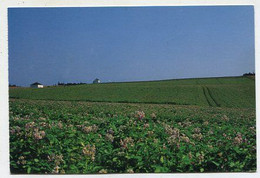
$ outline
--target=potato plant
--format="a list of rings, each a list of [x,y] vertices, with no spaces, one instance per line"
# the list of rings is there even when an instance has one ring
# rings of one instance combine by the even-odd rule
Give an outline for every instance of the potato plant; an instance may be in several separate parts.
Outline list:
[[[232,108],[189,106],[179,106],[167,104],[134,104],[68,101],[55,101],[10,99],[10,162],[11,172],[15,174],[39,174],[43,173],[52,174],[66,174],[119,173],[150,173],[201,172],[241,172],[256,171],[256,129],[255,108],[249,108],[240,109]]]

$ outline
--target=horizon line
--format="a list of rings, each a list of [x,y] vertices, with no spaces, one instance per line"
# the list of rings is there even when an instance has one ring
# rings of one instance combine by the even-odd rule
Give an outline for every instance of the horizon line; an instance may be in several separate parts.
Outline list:
[[[125,81],[121,81],[107,82],[102,82],[97,84],[101,84],[118,83],[131,83],[148,82],[154,82],[163,81],[180,80],[197,79],[206,79],[223,78],[230,78],[243,77],[244,73],[243,75],[227,76],[221,76],[217,77],[219,76],[205,77],[197,77],[191,78],[193,77],[181,78],[175,78],[167,79],[151,80],[139,80]],[[67,84],[70,83],[72,84],[74,83],[78,85],[80,85],[80,83],[83,85],[86,84],[94,84],[92,83],[78,82],[67,82]],[[17,87],[30,87],[28,86],[20,86],[13,84],[9,83],[9,85],[15,85]],[[45,86],[57,86],[57,84],[47,85],[42,84]],[[60,82],[61,83],[62,83],[66,84],[65,82]],[[252,74],[255,75],[255,73]],[[59,83],[59,80],[58,82]]]

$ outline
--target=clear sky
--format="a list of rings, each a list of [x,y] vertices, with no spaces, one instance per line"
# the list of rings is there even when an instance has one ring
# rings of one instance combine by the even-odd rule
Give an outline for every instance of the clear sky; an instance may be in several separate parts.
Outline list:
[[[254,42],[254,11],[253,6],[230,6],[194,7],[126,7],[54,8],[10,8],[8,12],[9,38],[9,83],[22,86],[26,86],[37,81],[46,85],[51,85],[60,82],[85,82],[90,83],[97,77],[103,82],[156,80],[167,79],[224,76],[235,76],[255,71]]]

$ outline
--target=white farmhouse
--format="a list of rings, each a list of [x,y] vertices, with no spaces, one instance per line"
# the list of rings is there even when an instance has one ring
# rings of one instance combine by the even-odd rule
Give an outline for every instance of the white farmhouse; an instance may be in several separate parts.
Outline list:
[[[29,86],[32,88],[43,88],[43,85],[37,82],[34,83]]]
[[[97,78],[93,81],[93,84],[100,83],[102,82]]]

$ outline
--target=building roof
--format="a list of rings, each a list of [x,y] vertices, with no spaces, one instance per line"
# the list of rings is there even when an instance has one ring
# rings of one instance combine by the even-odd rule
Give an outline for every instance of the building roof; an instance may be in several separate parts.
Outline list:
[[[94,80],[93,81],[93,82],[97,82],[101,80],[97,78]]]
[[[30,85],[43,85],[41,83],[37,82],[34,83]]]

